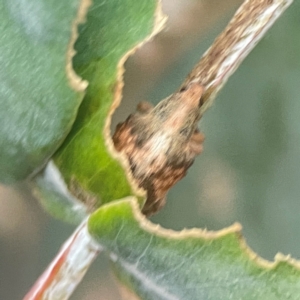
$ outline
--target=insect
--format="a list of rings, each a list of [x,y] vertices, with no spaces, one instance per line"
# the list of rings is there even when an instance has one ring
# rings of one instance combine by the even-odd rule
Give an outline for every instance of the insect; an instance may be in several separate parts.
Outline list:
[[[122,152],[127,156],[133,176],[137,182],[139,186],[147,191],[147,198],[144,206],[142,212],[148,216],[156,212],[163,207],[168,190],[186,174],[187,170],[192,164],[196,156],[202,152],[203,148],[204,135],[199,131],[197,127],[200,116],[201,97],[203,93],[203,87],[197,83],[191,83],[187,88],[171,95],[153,107],[149,104],[144,102],[139,104],[136,113],[130,115],[125,122],[118,124],[113,136],[113,140],[116,150]]]
[[[115,148],[126,155],[129,161],[132,173],[139,186],[147,190],[147,200],[142,210],[144,214],[151,215],[160,209],[164,204],[167,191],[186,174],[187,170],[192,164],[196,156],[202,152],[204,136],[197,128],[199,119],[211,104],[217,93],[242,61],[253,48],[272,24],[292,2],[292,0],[247,0],[238,10],[229,24],[214,42],[185,80],[180,91],[173,94],[160,102],[157,106],[153,107],[145,103],[140,104],[136,113],[129,116],[126,121],[117,126],[113,139]]]

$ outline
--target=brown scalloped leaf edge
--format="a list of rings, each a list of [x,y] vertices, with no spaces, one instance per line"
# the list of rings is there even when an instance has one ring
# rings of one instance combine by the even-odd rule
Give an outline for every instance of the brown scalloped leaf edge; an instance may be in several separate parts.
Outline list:
[[[153,28],[151,34],[125,54],[120,60],[118,64],[117,71],[117,82],[114,93],[114,99],[106,119],[104,129],[104,136],[107,148],[112,157],[118,161],[119,161],[123,168],[124,168],[127,179],[130,183],[135,193],[139,196],[143,197],[147,194],[143,189],[139,188],[133,177],[131,173],[129,164],[127,159],[125,155],[121,153],[116,151],[113,144],[110,131],[112,115],[119,106],[122,100],[122,93],[124,84],[123,75],[125,71],[124,65],[127,59],[136,52],[136,50],[142,46],[150,40],[163,29],[167,19],[167,16],[163,14],[161,4],[161,0],[158,0],[155,15],[155,20]]]
[[[142,229],[150,233],[163,237],[174,239],[183,239],[188,237],[205,239],[206,240],[214,240],[229,234],[235,234],[238,241],[240,245],[240,249],[244,251],[248,255],[249,259],[253,261],[260,267],[271,270],[276,268],[279,264],[284,263],[288,264],[300,270],[300,260],[295,259],[290,256],[292,255],[285,255],[281,253],[277,253],[274,258],[274,261],[270,261],[265,259],[261,257],[250,248],[247,243],[246,240],[242,234],[242,225],[237,222],[228,227],[222,229],[217,231],[209,231],[205,229],[194,228],[192,229],[184,229],[180,231],[176,231],[169,229],[162,228],[159,224],[155,224],[148,220],[141,212],[137,201],[135,197],[127,197],[132,207],[133,212],[136,219],[139,223]]]
[[[72,27],[72,31],[70,40],[66,57],[66,71],[68,80],[71,87],[73,89],[76,91],[80,92],[84,91],[87,87],[88,86],[88,82],[77,75],[73,68],[72,60],[76,52],[74,48],[74,45],[78,37],[78,28],[79,24],[85,23],[86,19],[86,16],[89,8],[92,4],[92,0],[81,0],[81,2],[78,9],[77,15],[73,22]]]

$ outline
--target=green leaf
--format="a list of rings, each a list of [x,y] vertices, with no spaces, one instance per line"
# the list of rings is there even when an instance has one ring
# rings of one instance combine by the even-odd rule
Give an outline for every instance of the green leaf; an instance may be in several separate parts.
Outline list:
[[[38,1],[0,0],[0,63],[1,67],[0,98],[0,181],[8,183],[24,179],[43,164],[54,152],[62,142],[69,131],[76,116],[77,110],[82,98],[82,91],[86,86],[72,71],[70,66],[72,55],[71,51],[72,41],[76,40],[73,31],[73,26],[80,21],[76,18],[81,0],[42,0]]]
[[[109,253],[118,277],[143,299],[225,299],[279,299],[298,299],[300,291],[300,275],[299,264],[286,257],[278,255],[274,263],[265,261],[248,249],[245,242],[241,237],[240,228],[238,224],[218,232],[211,232],[195,229],[178,232],[164,229],[151,223],[140,214],[136,201],[132,197],[100,207],[89,219],[89,231]]]
[[[92,195],[95,206],[135,193],[129,183],[123,167],[115,157],[120,155],[114,152],[110,136],[110,117],[114,109],[118,104],[121,97],[123,65],[125,60],[135,47],[149,36],[157,25],[159,17],[157,11],[157,0],[136,0],[110,1],[96,0],[90,8],[87,17],[86,23],[80,27],[78,39],[75,46],[77,53],[74,59],[74,67],[77,73],[89,82],[86,95],[80,108],[79,113],[71,132],[55,157],[55,162],[68,186],[73,186],[78,192],[87,191]]]

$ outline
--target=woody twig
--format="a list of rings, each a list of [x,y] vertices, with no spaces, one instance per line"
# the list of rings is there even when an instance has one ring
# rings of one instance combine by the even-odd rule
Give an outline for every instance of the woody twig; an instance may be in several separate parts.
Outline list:
[[[241,63],[244,59],[257,44],[267,31],[293,1],[294,0],[246,0],[237,11],[230,22],[224,30],[216,39],[210,48],[208,49],[199,62],[188,76],[182,85],[180,89],[187,89],[190,84],[196,82],[205,88],[202,98],[201,115],[209,107],[218,92]]]

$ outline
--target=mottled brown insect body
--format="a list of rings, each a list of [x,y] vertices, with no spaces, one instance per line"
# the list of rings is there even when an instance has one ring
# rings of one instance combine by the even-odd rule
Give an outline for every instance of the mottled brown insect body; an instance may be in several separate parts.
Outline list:
[[[113,137],[114,145],[117,150],[126,154],[130,164],[131,170],[140,187],[144,188],[147,192],[147,199],[142,212],[147,215],[151,215],[160,209],[164,204],[167,191],[186,174],[187,170],[192,164],[196,155],[202,152],[204,138],[203,134],[198,131],[197,124],[200,118],[200,101],[203,90],[202,86],[194,82],[185,90],[174,94],[163,100],[156,106],[153,109],[150,104],[144,103],[140,104],[136,113],[129,116],[125,122],[118,125],[115,133]]]

